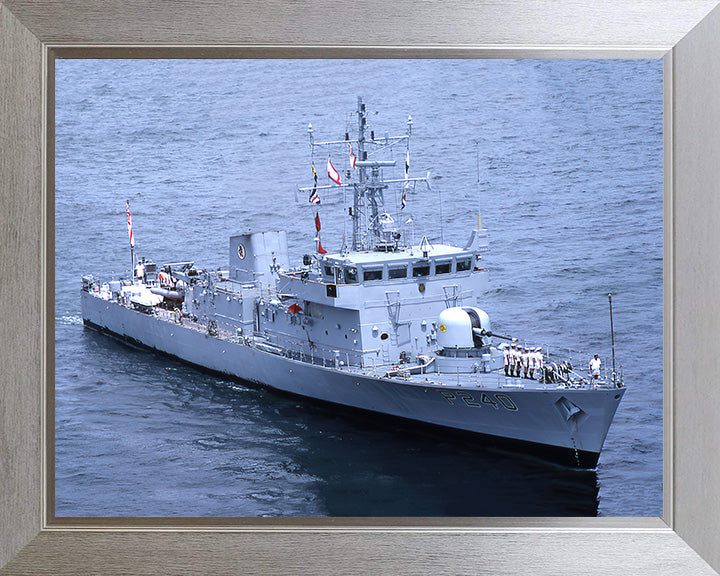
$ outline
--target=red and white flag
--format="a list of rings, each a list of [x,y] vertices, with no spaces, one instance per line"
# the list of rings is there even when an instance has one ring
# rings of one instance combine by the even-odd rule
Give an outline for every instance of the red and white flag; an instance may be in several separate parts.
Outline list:
[[[349,144],[350,163],[352,168],[354,169],[355,168],[356,160],[356,155],[355,155],[351,144]]]
[[[320,241],[319,234],[321,229],[321,225],[318,212],[316,212],[315,221],[316,232],[315,241],[317,244],[317,252],[320,254],[326,254],[327,252],[323,248]]]
[[[406,153],[404,176],[405,181],[402,195],[401,200],[401,209],[405,209],[407,201],[406,194],[407,190],[410,186],[410,182],[408,181],[409,169],[409,161],[410,163],[409,154],[409,148]]]
[[[129,200],[126,200],[127,222],[127,226],[130,244],[133,249],[134,247],[134,238],[132,226],[132,220],[129,208]]]
[[[329,178],[338,185],[341,185],[341,179],[340,175],[333,165],[330,159],[328,159],[327,167],[328,173]]]

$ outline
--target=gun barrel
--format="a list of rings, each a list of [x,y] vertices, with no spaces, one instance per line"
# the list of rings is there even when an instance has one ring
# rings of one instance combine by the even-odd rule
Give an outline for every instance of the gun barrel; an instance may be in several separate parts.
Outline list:
[[[483,329],[480,331],[481,335],[485,336],[494,337],[507,340],[514,342],[516,342],[519,340],[516,338],[499,334],[489,331]]]

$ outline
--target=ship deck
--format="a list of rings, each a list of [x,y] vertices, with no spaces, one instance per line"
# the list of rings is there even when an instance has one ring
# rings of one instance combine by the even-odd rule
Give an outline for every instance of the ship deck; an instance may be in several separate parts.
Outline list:
[[[449,388],[486,389],[529,390],[606,389],[615,387],[611,383],[599,380],[597,384],[581,382],[566,382],[550,383],[531,378],[505,376],[503,370],[494,370],[489,372],[463,373],[459,374],[431,372],[417,374],[397,375],[388,376],[387,369],[363,370],[352,366],[350,369],[367,376],[389,379],[415,385]]]
[[[606,389],[615,387],[612,383],[600,378],[596,383],[583,381],[550,383],[541,381],[537,379],[512,376],[505,376],[503,369],[487,372],[465,373],[439,373],[435,371],[424,371],[418,366],[411,365],[379,364],[372,366],[343,366],[337,367],[330,361],[317,357],[313,358],[295,353],[275,345],[261,335],[241,336],[219,328],[213,336],[225,341],[255,348],[270,353],[291,358],[295,360],[337,370],[349,372],[362,376],[427,387],[482,389],[532,390],[539,391],[545,390],[590,389]],[[208,325],[183,317],[181,326],[203,334],[208,334]],[[173,311],[157,308],[155,312],[157,319],[171,323],[176,323]]]

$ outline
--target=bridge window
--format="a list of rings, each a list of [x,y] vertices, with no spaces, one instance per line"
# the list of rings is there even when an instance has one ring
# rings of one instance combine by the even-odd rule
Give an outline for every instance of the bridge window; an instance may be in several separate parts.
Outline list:
[[[452,262],[449,261],[445,262],[437,262],[435,265],[435,274],[437,275],[450,273],[451,269],[451,263]]]
[[[353,267],[354,268],[346,268],[345,271],[345,283],[349,284],[356,283],[357,283],[357,269]]]
[[[364,281],[382,280],[382,270],[363,270],[363,277]]]
[[[328,265],[324,266],[324,271],[326,276],[333,276],[333,268],[330,266],[326,266]]]
[[[403,266],[398,268],[389,268],[388,273],[389,279],[407,278],[407,268]]]
[[[430,268],[429,264],[422,264],[418,265],[413,265],[413,277],[418,277],[429,276]]]
[[[457,272],[470,270],[471,266],[471,258],[464,258],[462,259],[458,259],[457,261],[456,268]]]

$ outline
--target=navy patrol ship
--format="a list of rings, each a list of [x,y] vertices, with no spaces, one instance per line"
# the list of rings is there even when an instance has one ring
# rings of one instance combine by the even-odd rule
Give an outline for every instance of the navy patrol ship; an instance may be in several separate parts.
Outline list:
[[[489,315],[481,308],[487,276],[483,258],[488,249],[488,234],[479,220],[464,248],[430,241],[426,236],[406,243],[400,226],[385,207],[385,193],[395,186],[404,208],[407,192],[418,184],[430,187],[428,178],[409,178],[409,145],[413,119],[408,118],[407,133],[400,136],[368,136],[366,105],[358,98],[356,135],[335,141],[317,142],[309,125],[313,186],[298,189],[308,195],[311,205],[320,203],[320,193],[352,192],[352,202],[343,208],[352,224],[352,239],[330,254],[321,246],[319,213],[315,213],[315,250],[297,266],[290,266],[285,230],[257,232],[230,236],[228,269],[216,271],[200,268],[191,261],[157,264],[140,260],[131,276],[104,281],[91,275],[83,276],[81,295],[83,324],[213,371],[290,394],[471,434],[481,442],[519,445],[531,453],[580,468],[594,468],[624,390],[621,373],[605,373],[573,367],[570,358],[550,357],[547,349],[520,346],[521,339],[493,333]],[[341,177],[328,156],[327,170],[332,184],[318,187],[314,153],[335,147],[350,155],[348,168]],[[399,148],[405,153],[404,178],[387,179],[383,173],[397,162],[386,158]],[[134,247],[128,204],[128,230]]]

